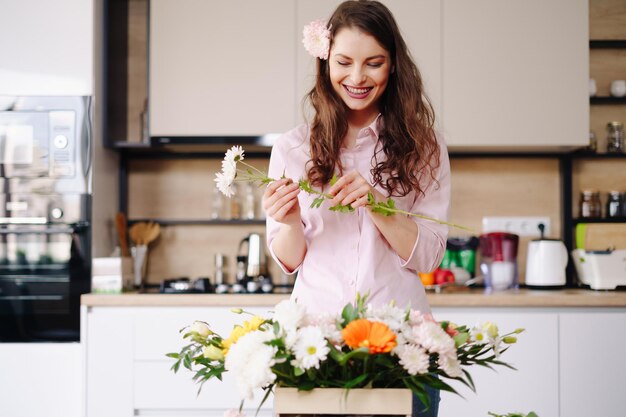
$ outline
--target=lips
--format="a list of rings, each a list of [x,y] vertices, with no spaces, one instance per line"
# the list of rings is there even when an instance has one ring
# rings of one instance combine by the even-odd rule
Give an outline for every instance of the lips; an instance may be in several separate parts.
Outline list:
[[[344,84],[343,86],[348,95],[352,98],[357,99],[362,99],[366,98],[373,89],[373,87],[368,87],[360,88],[349,86],[348,86]]]

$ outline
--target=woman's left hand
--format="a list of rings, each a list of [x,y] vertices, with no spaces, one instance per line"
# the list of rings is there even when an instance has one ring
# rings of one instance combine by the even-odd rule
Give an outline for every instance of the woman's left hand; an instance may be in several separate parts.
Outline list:
[[[342,176],[329,190],[328,193],[334,196],[331,202],[332,206],[339,204],[346,205],[350,205],[355,209],[359,207],[366,206],[368,202],[368,193],[372,192],[377,201],[384,200],[384,196],[372,187],[364,177],[356,170],[353,170]]]

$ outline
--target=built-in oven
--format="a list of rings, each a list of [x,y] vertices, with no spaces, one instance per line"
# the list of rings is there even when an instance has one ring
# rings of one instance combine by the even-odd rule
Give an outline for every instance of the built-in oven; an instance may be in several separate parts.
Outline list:
[[[80,333],[80,295],[90,291],[91,279],[91,148],[90,98],[85,97],[15,97],[9,107],[0,110],[0,342],[78,341]]]

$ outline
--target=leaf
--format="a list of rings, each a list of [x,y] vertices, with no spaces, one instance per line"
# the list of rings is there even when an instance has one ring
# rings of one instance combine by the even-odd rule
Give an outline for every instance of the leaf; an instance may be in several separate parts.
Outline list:
[[[325,199],[324,197],[316,197],[312,202],[310,206],[310,208],[317,208],[321,207],[322,204]]]
[[[177,359],[179,358],[179,354],[177,353],[168,353],[167,352],[166,357],[168,357],[172,358]]]
[[[304,375],[305,372],[304,369],[303,369],[299,367],[294,367],[294,375],[298,377]]]
[[[339,178],[335,175],[337,174],[333,174],[332,178],[330,180],[329,184],[332,186],[337,182]]]
[[[350,205],[345,205],[337,204],[337,205],[330,207],[329,210],[338,212],[343,213],[348,213],[353,212],[356,210]]]
[[[369,356],[369,349],[365,347],[363,347],[351,351],[343,356],[343,357],[339,363],[341,366],[345,366],[346,363],[351,359],[363,359]]]
[[[349,388],[348,389],[356,387],[368,378],[370,376],[367,374],[362,374],[353,379],[348,381],[344,384],[345,388]]]
[[[341,317],[343,318],[343,322],[342,324],[344,328],[349,322],[350,322],[354,320],[358,317],[358,312],[352,304],[347,304],[342,311]]]
[[[455,342],[455,346],[458,347],[464,344],[468,340],[469,336],[469,334],[467,333],[460,333],[453,337]]]

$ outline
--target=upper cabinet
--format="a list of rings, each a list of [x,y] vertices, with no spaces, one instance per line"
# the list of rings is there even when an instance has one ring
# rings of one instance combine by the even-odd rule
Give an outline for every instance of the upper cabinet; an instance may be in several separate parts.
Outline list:
[[[441,101],[441,8],[439,0],[393,0],[384,2],[389,8],[395,17],[411,53],[421,73],[426,93],[434,107],[436,116],[440,115]],[[301,43],[303,26],[312,21],[319,19],[329,19],[332,12],[341,1],[335,0],[297,0],[297,27],[299,31],[297,35],[297,96],[299,105],[314,83],[316,70],[315,65],[315,60],[306,52]]]
[[[589,122],[589,105],[588,0],[520,0],[504,2],[500,0],[443,0],[443,70],[442,74],[444,134],[450,146],[469,147],[519,148],[584,146],[588,144]]]
[[[94,13],[92,0],[21,0],[2,2],[0,17],[0,95],[92,95],[94,91]]]
[[[149,128],[151,136],[209,136],[232,135],[253,136],[287,131],[296,124],[296,104],[295,39],[298,34],[295,26],[296,6],[295,1],[273,0],[254,1],[236,0],[220,1],[188,0],[183,3],[169,0],[150,0],[149,45],[149,99],[150,117]]]

